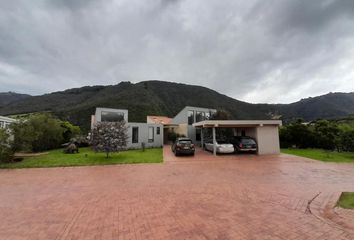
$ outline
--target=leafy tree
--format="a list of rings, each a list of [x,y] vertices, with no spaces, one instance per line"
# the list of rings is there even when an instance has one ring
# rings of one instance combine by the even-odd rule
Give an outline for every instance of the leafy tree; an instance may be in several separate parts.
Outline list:
[[[300,121],[296,121],[296,122],[280,128],[279,135],[280,137],[281,147],[291,147],[294,145],[299,148],[305,148],[314,147],[315,145],[315,138],[313,130],[307,125],[303,123]]]
[[[341,135],[341,140],[340,138],[341,145],[343,150],[346,151],[354,152],[354,130],[350,130],[350,131],[343,132]]]
[[[317,147],[329,150],[334,150],[335,148],[339,149],[338,140],[340,132],[339,131],[338,127],[335,123],[327,121],[328,120],[320,120],[315,123],[314,128],[316,136],[317,142]]]
[[[10,162],[13,160],[14,154],[11,145],[12,144],[11,137],[7,130],[5,129],[0,128],[0,162]]]
[[[61,127],[64,128],[63,134],[64,142],[68,142],[72,140],[71,139],[80,135],[81,131],[79,126],[76,126],[67,121],[62,121],[61,123]]]
[[[11,124],[10,127],[12,132],[14,136],[13,147],[14,152],[21,151],[32,151],[32,142],[36,139],[38,138],[38,134],[39,134],[29,121],[24,120],[26,119],[21,119],[16,122]]]
[[[118,152],[126,148],[127,144],[128,137],[127,132],[127,127],[125,121],[121,121],[119,122],[103,122],[97,123],[91,131],[90,135],[92,148],[96,151],[105,152],[106,154],[106,158],[108,158],[110,152]]]
[[[11,125],[11,130],[14,135],[14,139],[13,148],[14,151],[31,151],[36,152],[43,151],[60,147],[64,140],[64,133],[66,130],[62,125],[63,122],[49,114],[35,114],[37,115],[32,115],[25,119],[21,119]]]

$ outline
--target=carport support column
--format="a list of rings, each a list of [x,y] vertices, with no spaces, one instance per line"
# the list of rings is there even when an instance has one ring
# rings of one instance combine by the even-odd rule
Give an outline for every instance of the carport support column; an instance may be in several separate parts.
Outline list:
[[[203,128],[202,126],[201,131],[201,147],[203,150],[204,141]]]
[[[215,127],[212,128],[213,142],[213,154],[216,155],[216,132]]]

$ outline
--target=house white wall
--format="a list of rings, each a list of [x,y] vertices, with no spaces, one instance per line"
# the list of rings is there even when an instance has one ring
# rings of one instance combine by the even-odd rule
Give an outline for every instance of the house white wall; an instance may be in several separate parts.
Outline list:
[[[260,126],[256,128],[256,138],[258,146],[258,154],[262,155],[267,154],[279,154],[280,152],[279,133],[278,126]]]
[[[147,148],[156,147],[162,147],[163,145],[163,136],[164,132],[163,125],[161,124],[140,123],[137,123],[131,122],[127,124],[128,126],[128,137],[129,135],[128,141],[127,148],[132,149],[138,149],[142,147],[142,143],[145,143],[145,147]],[[138,129],[138,142],[133,144],[132,139],[133,135],[132,130],[133,132],[133,127],[137,127]],[[154,137],[153,141],[149,142],[148,136],[149,138],[148,130],[149,132],[149,127],[153,128]],[[158,128],[160,128],[160,132],[158,135]]]
[[[0,128],[6,128],[13,122],[15,122],[15,119],[10,118],[2,116],[0,116]]]
[[[267,126],[248,127],[244,128],[234,128],[235,136],[241,136],[242,130],[246,131],[245,132],[245,135],[253,138],[256,140],[258,147],[258,154],[262,155],[267,154],[279,154],[280,152],[279,134],[278,130],[278,126],[272,125]]]
[[[194,111],[194,116],[193,123],[197,122],[196,121],[196,112],[203,112],[212,114],[216,112],[216,109],[215,109],[196,107],[187,106],[179,112],[172,120],[171,123],[174,124],[178,124],[182,126],[187,129],[186,134],[187,132],[186,137],[188,137],[192,139],[192,141],[196,142],[196,128],[191,125],[188,124],[188,112],[190,111]]]
[[[127,130],[128,139],[127,148],[130,149],[138,149],[142,147],[142,143],[145,143],[145,148],[158,147],[163,147],[163,133],[164,129],[162,124],[148,123],[142,123],[128,122],[128,110],[123,109],[101,108],[96,108],[95,114],[91,118],[91,128],[93,128],[96,123],[101,122],[102,118],[102,112],[119,113],[124,114],[124,120],[126,121],[128,129]],[[132,143],[133,138],[133,127],[138,127],[138,143]],[[149,142],[149,127],[153,128],[153,140]],[[159,127],[159,133],[157,132]]]

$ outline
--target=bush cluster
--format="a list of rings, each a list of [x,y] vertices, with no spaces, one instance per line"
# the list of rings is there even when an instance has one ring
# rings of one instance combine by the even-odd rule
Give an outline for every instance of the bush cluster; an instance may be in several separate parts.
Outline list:
[[[36,115],[31,115],[27,118],[21,119],[10,125],[10,131],[13,137],[12,147],[13,151],[37,152],[44,151],[57,148],[61,146],[64,142],[68,142],[73,137],[80,134],[80,127],[75,126],[68,122],[59,120],[50,114],[34,114]]]
[[[12,161],[14,156],[14,152],[11,146],[12,140],[11,142],[11,137],[8,131],[4,129],[0,128],[0,161],[1,163],[6,162],[10,162]]]
[[[296,147],[297,148],[320,148],[328,150],[347,151],[354,151],[354,126],[346,124],[341,124],[334,121],[323,120],[319,120],[311,123],[305,123],[299,120],[288,125],[281,127],[279,132],[280,136],[280,143],[282,148]]]

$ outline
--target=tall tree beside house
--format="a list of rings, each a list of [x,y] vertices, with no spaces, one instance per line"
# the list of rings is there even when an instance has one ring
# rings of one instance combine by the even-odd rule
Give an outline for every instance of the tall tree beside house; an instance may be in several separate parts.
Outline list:
[[[339,151],[339,145],[338,147],[339,140],[339,136],[340,132],[336,123],[325,120],[317,120],[314,126],[317,142],[318,147],[329,150],[334,150],[336,147]]]
[[[0,162],[8,162],[12,161],[14,154],[13,150],[12,149],[12,142],[11,137],[8,131],[5,129],[0,128]]]
[[[125,149],[127,145],[128,136],[127,131],[128,128],[125,121],[121,121],[117,122],[103,122],[97,123],[91,131],[90,140],[92,147],[95,151],[104,152],[106,153],[106,158],[109,158],[109,153],[114,152],[118,152]]]
[[[61,121],[50,114],[45,113],[43,114],[38,114],[32,115],[27,118],[21,119],[11,124],[10,128],[14,136],[14,143],[13,145],[14,151],[26,151],[37,152],[44,151],[57,148],[63,143],[63,133],[65,129],[61,125]]]
[[[75,137],[80,131],[79,127],[75,126],[68,122],[62,121],[52,115],[47,113],[41,114],[33,114],[23,118],[19,119],[15,122],[10,125],[11,131],[14,137],[14,140],[12,146],[14,151],[37,152],[58,148],[62,145],[61,144],[70,140],[70,138]]]
[[[354,130],[348,130],[350,131],[343,132],[341,136],[341,145],[343,150],[346,151],[350,152],[354,152]]]

